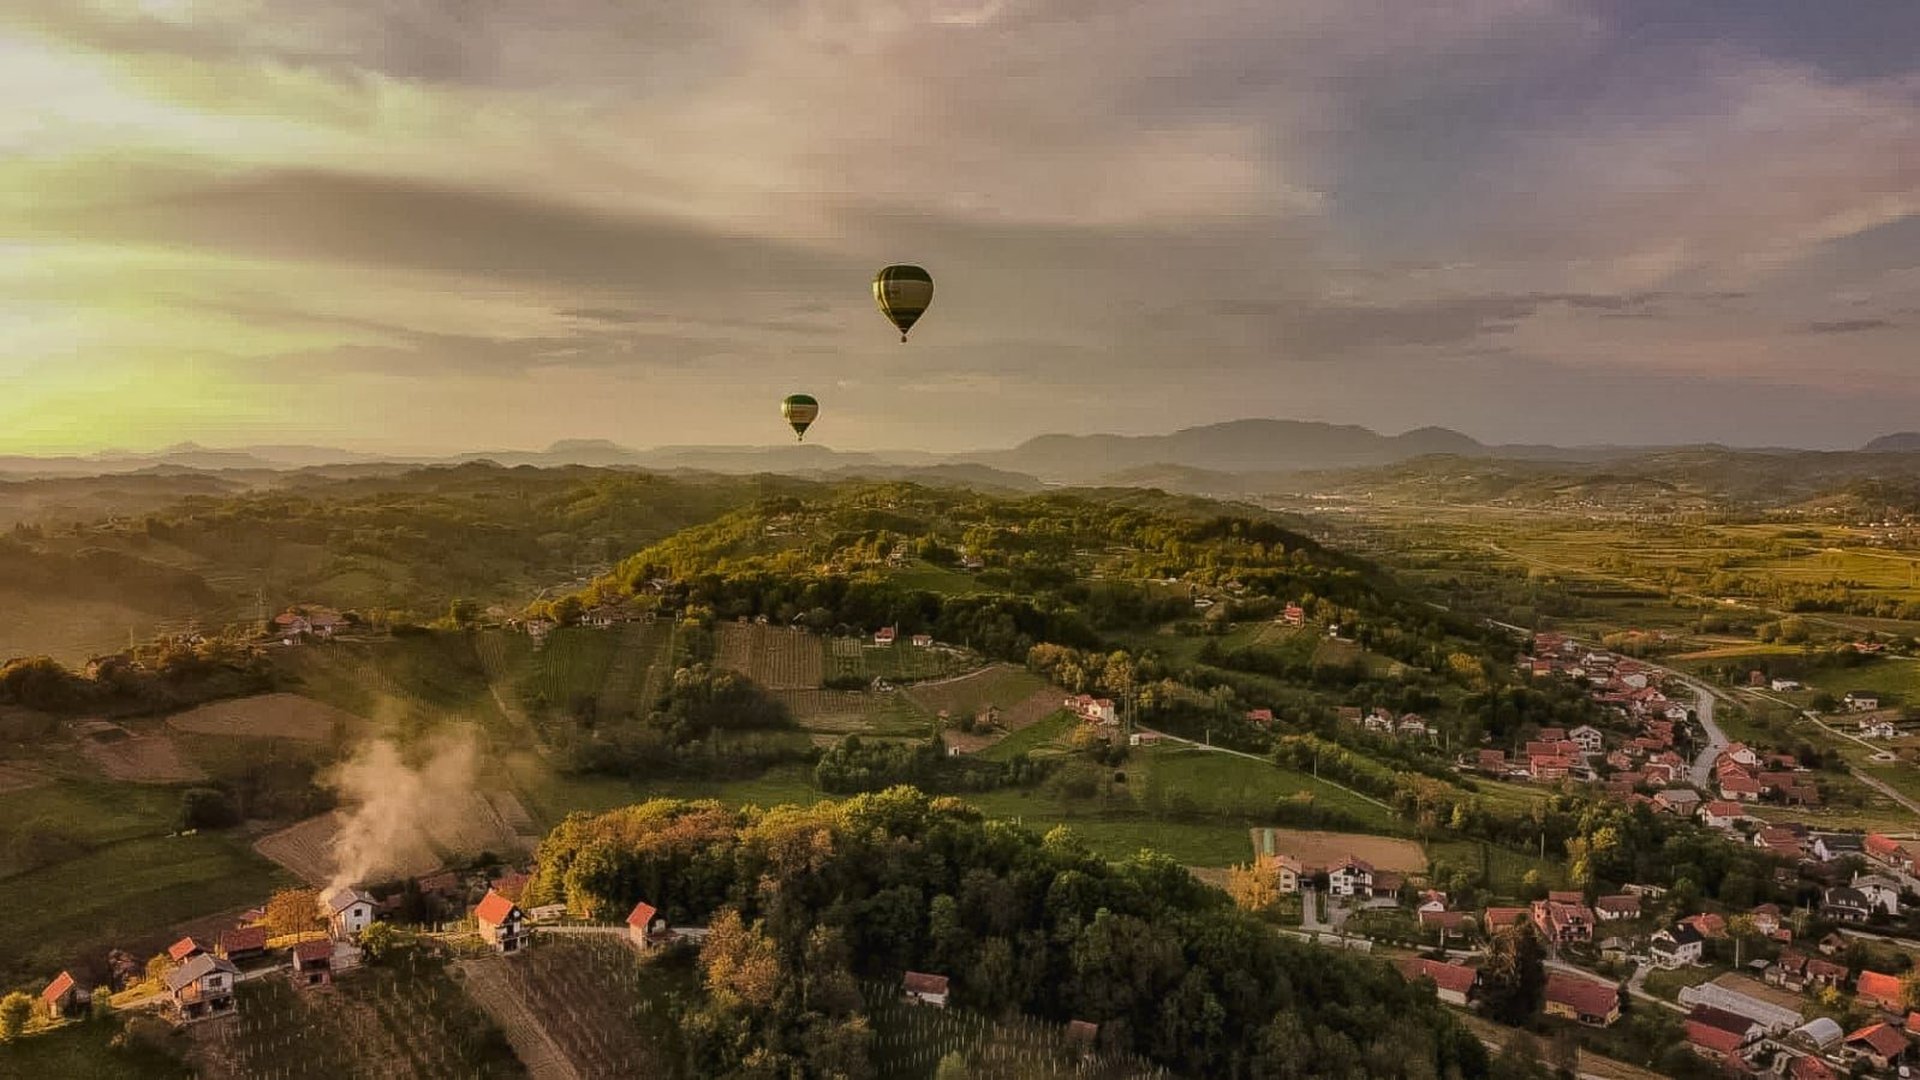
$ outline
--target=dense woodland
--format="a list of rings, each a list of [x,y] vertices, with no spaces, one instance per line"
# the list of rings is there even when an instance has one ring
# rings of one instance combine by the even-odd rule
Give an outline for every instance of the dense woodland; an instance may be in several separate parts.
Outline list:
[[[1424,992],[1377,962],[1283,940],[1168,859],[1147,854],[1116,864],[1089,855],[1065,829],[1045,836],[988,820],[962,803],[899,788],[842,802],[768,811],[664,800],[564,822],[542,844],[529,897],[607,919],[645,900],[673,921],[713,927],[699,957],[707,995],[688,1006],[684,1024],[702,1077],[871,1076],[872,1030],[864,1017],[856,980],[918,970],[951,975],[955,1004],[998,1015],[1018,1011],[1059,1021],[1092,1019],[1111,1048],[1136,1050],[1187,1075],[1215,1077],[1471,1077],[1487,1073],[1486,1050]]]

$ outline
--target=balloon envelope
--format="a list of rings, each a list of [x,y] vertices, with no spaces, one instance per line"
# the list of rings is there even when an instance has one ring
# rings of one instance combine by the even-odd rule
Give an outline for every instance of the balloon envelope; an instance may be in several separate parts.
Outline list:
[[[933,278],[924,268],[911,265],[892,265],[884,268],[877,273],[873,282],[875,299],[882,312],[901,332],[901,342],[907,341],[907,333],[929,306],[933,295]]]
[[[781,409],[783,417],[788,421],[798,437],[803,439],[805,432],[818,415],[819,407],[816,399],[807,394],[795,394],[787,396],[783,401]]]

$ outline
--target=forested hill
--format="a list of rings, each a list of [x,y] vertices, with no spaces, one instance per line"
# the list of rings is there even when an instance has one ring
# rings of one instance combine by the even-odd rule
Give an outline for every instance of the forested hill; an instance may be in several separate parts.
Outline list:
[[[1420,988],[1375,960],[1284,939],[1166,857],[1146,852],[1117,864],[1093,856],[1063,827],[1042,837],[1006,823],[991,822],[963,802],[898,788],[837,803],[765,810],[663,800],[563,822],[542,844],[528,902],[559,902],[599,918],[618,918],[643,901],[675,924],[711,927],[699,954],[702,994],[682,1006],[690,1073],[701,1076],[869,1076],[878,1036],[857,986],[865,978],[891,987],[907,969],[951,976],[953,1006],[996,1016],[1019,1012],[1060,1023],[1079,1019],[1098,1024],[1102,1049],[1141,1053],[1191,1077],[1428,1077],[1489,1075],[1489,1058],[1480,1043]]]

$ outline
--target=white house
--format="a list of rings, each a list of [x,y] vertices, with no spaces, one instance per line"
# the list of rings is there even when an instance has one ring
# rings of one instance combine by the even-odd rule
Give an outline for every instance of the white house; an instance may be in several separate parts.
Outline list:
[[[1657,931],[1651,938],[1649,952],[1654,962],[1662,967],[1673,968],[1700,963],[1704,950],[1704,940],[1693,927],[1682,924]]]
[[[1604,735],[1600,730],[1589,725],[1582,725],[1571,730],[1568,734],[1568,738],[1576,744],[1580,750],[1589,753],[1599,753],[1604,747]]]
[[[1870,722],[1863,721],[1860,726],[1861,732],[1865,737],[1880,739],[1891,739],[1897,736],[1897,730],[1890,721],[1881,720]]]
[[[504,954],[518,952],[530,941],[531,933],[523,911],[504,895],[490,889],[474,911],[474,918],[484,940]]]
[[[1777,692],[1791,692],[1803,689],[1803,684],[1798,680],[1787,678],[1773,678],[1770,683],[1770,688]]]
[[[1880,699],[1876,692],[1860,690],[1847,692],[1844,698],[1844,703],[1851,711],[1872,711],[1880,708]]]
[[[1278,890],[1285,895],[1299,892],[1303,868],[1298,859],[1288,855],[1282,854],[1264,857],[1265,863],[1273,869]]]
[[[339,940],[349,940],[373,922],[376,906],[374,899],[362,890],[343,886],[328,890],[320,898],[321,913],[328,923],[330,935]]]
[[[1372,895],[1374,883],[1374,870],[1369,863],[1350,857],[1344,862],[1332,869],[1329,874],[1329,891],[1331,895],[1346,897],[1359,896],[1368,897]]]
[[[1871,909],[1897,916],[1901,911],[1901,885],[1892,878],[1875,874],[1856,874],[1851,883],[1852,887],[1866,897]]]

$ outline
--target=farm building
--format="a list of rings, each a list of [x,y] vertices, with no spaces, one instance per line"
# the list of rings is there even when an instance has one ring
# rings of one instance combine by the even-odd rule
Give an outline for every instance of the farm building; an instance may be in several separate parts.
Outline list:
[[[167,956],[177,964],[182,963],[196,955],[209,951],[202,943],[191,937],[185,937],[174,943],[167,949]]]
[[[908,999],[942,1008],[946,1007],[949,989],[949,977],[942,975],[937,975],[908,971],[903,976],[903,992]]]
[[[1855,711],[1874,711],[1880,709],[1880,699],[1876,692],[1862,690],[1849,691],[1845,696],[1844,702],[1849,709]]]
[[[890,646],[894,644],[897,636],[896,631],[893,627],[884,627],[874,632],[873,641],[876,646]]]
[[[56,1020],[75,1015],[90,1002],[90,993],[79,987],[71,974],[63,970],[40,993],[41,1012],[49,1019]]]
[[[932,636],[927,634],[914,634],[911,639],[913,646],[920,648],[930,648],[934,644],[934,640]]]
[[[1548,977],[1545,999],[1545,1011],[1547,1015],[1573,1020],[1589,1026],[1609,1026],[1619,1019],[1619,991],[1613,985],[1553,972]]]
[[[1431,979],[1435,985],[1438,998],[1443,1002],[1463,1007],[1467,1005],[1473,989],[1478,980],[1478,970],[1464,965],[1410,957],[1402,966],[1402,972],[1411,982],[1423,978]]]
[[[359,889],[344,886],[330,889],[319,898],[321,912],[328,924],[330,934],[337,940],[349,940],[372,923],[377,905],[372,896]]]
[[[490,890],[474,910],[475,919],[483,938],[491,945],[503,953],[513,953],[521,950],[530,940],[531,932],[527,927],[524,913],[514,902],[497,892]]]
[[[222,933],[216,949],[217,954],[230,961],[237,962],[248,959],[255,959],[265,955],[267,950],[268,933],[266,927],[253,926],[233,928]]]
[[[668,935],[668,920],[659,916],[655,907],[642,901],[637,903],[626,919],[628,937],[635,946],[644,950],[658,944]]]
[[[231,962],[201,952],[166,975],[165,981],[175,1010],[180,1019],[188,1022],[228,1013],[233,1010],[234,986],[238,970]]]
[[[314,987],[328,985],[332,980],[334,943],[330,940],[317,940],[300,943],[293,948],[292,979],[297,987]]]

